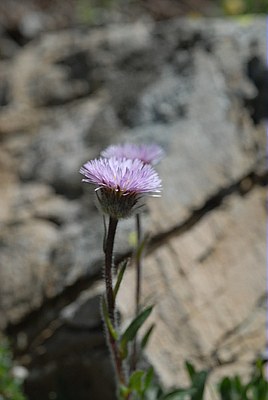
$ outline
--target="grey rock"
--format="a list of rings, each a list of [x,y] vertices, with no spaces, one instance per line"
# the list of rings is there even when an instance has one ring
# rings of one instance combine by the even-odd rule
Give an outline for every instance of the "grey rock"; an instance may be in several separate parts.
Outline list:
[[[243,330],[241,324],[250,317],[246,311],[256,300],[256,293],[262,293],[262,274],[251,276],[249,260],[255,265],[263,262],[262,225],[254,219],[254,209],[264,202],[255,184],[265,178],[265,124],[254,125],[250,111],[245,107],[245,98],[254,99],[258,90],[249,79],[246,72],[247,63],[252,55],[251,40],[258,40],[260,57],[265,56],[265,19],[253,20],[246,26],[234,21],[219,20],[193,21],[181,19],[161,23],[118,24],[82,32],[75,29],[42,35],[19,51],[12,66],[3,75],[9,88],[8,102],[0,111],[0,161],[1,165],[0,210],[0,279],[1,329],[7,327],[18,342],[24,365],[30,365],[27,391],[31,399],[44,399],[66,390],[77,400],[89,393],[92,399],[99,399],[96,389],[99,379],[110,379],[110,366],[100,323],[96,293],[92,291],[80,297],[81,290],[92,287],[93,282],[100,277],[103,265],[102,242],[103,232],[102,219],[97,210],[93,188],[81,183],[79,169],[84,162],[99,155],[101,149],[111,143],[125,141],[159,143],[165,149],[166,157],[157,168],[163,180],[163,194],[161,199],[149,199],[143,225],[158,245],[146,259],[149,264],[145,273],[148,296],[160,294],[161,303],[156,314],[161,332],[156,336],[150,358],[166,384],[175,384],[173,363],[185,356],[184,349],[177,346],[178,337],[197,362],[205,355],[203,366],[214,364],[212,354],[219,340],[219,357],[230,362],[233,353],[240,359],[239,340],[249,347],[248,331],[262,324],[263,309],[259,310],[256,321]],[[115,250],[117,255],[130,251],[135,223],[132,218],[119,224]],[[209,279],[214,279],[219,288],[227,269],[234,280],[225,280],[219,305],[223,318],[210,306],[206,315],[202,314],[204,304],[213,304],[218,298]],[[123,302],[120,307],[127,319],[131,314],[131,290],[134,278],[130,267],[128,287],[122,288]],[[239,305],[236,296],[243,285],[243,292],[252,294]],[[231,343],[220,339],[237,325]],[[254,339],[254,352],[245,352],[248,361],[258,350],[260,341]],[[111,383],[100,396],[106,399],[114,391]],[[72,373],[81,389],[79,396],[75,386],[70,387]],[[228,194],[231,199],[226,208],[217,208]],[[180,226],[189,226],[184,237],[178,234]],[[203,221],[198,220],[198,210],[204,212]],[[90,379],[83,385],[80,378],[89,375]],[[242,258],[247,266],[247,274],[243,274]],[[239,281],[242,285],[235,292],[233,284]],[[238,197],[240,191],[249,193],[248,197]],[[191,298],[199,313],[192,312]],[[165,359],[172,371],[160,364]],[[247,230],[247,220],[250,216],[251,229]],[[162,349],[163,337],[168,349]],[[181,364],[177,367],[183,380]],[[243,234],[248,245],[244,249]],[[242,256],[236,255],[238,245]],[[231,315],[227,309],[237,309]],[[178,308],[182,319],[177,319]],[[104,368],[104,376],[98,369]],[[162,234],[162,243],[157,235]]]
[[[85,137],[88,137],[88,132],[94,120],[95,114],[99,111],[100,101],[88,101],[88,100],[68,111],[62,110],[58,110],[53,119],[51,119],[43,126],[33,139],[29,149],[22,159],[20,171],[22,179],[27,180],[35,180],[45,182],[53,187],[57,192],[72,197],[78,197],[82,194],[81,177],[78,171],[84,162],[98,154],[97,150],[93,147],[86,147],[84,141]]]
[[[50,264],[51,250],[57,246],[57,230],[54,225],[48,222],[41,222],[37,220],[30,220],[28,223],[11,226],[1,231],[1,251],[0,255],[1,295],[0,301],[1,309],[1,318],[0,323],[2,329],[8,321],[14,323],[18,322],[31,311],[40,307],[49,288],[49,281],[52,279],[54,266]]]
[[[19,26],[19,28],[21,32],[26,38],[30,39],[35,38],[38,34],[44,30],[45,23],[46,23],[44,14],[40,12],[28,12],[21,20]]]
[[[19,48],[19,46],[12,40],[8,38],[4,37],[1,36],[0,41],[0,59],[10,59],[15,55]]]
[[[155,304],[154,313],[149,323],[156,322],[156,327],[146,352],[148,358],[154,366],[162,382],[168,386],[178,385],[178,378],[186,383],[184,364],[185,359],[191,360],[200,368],[211,368],[210,381],[215,386],[220,377],[227,373],[244,375],[249,370],[249,366],[265,347],[265,260],[266,256],[264,215],[265,211],[265,190],[257,189],[242,198],[237,194],[225,199],[224,206],[210,212],[189,230],[180,235],[171,235],[150,255],[143,261],[143,299]],[[135,278],[135,270],[128,270],[124,278],[125,282],[119,294],[118,303],[124,320],[128,320],[133,314],[134,304],[134,288],[132,283]],[[166,215],[161,209],[159,217],[165,219]]]
[[[88,291],[84,292],[83,291],[76,301],[65,307],[61,312],[60,319],[68,326],[74,327],[75,328],[86,329],[102,328],[102,320],[100,310],[100,306],[101,296],[103,295],[102,291],[92,288]]]

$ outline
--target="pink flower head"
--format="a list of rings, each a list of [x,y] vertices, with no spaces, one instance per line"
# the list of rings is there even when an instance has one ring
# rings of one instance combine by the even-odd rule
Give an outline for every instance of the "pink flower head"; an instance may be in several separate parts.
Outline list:
[[[106,158],[115,157],[120,158],[135,159],[140,159],[143,163],[155,165],[160,161],[164,154],[164,152],[162,148],[156,144],[144,144],[138,145],[136,144],[127,143],[123,144],[117,145],[112,145],[107,148],[101,152],[101,155]]]
[[[145,164],[141,161],[137,159],[131,159],[112,157],[110,158],[101,158],[89,161],[80,169],[80,173],[84,176],[83,182],[90,183],[97,186],[98,196],[103,212],[117,219],[127,217],[137,208],[140,198],[145,195],[158,195],[161,190],[161,181],[158,175],[151,165]]]

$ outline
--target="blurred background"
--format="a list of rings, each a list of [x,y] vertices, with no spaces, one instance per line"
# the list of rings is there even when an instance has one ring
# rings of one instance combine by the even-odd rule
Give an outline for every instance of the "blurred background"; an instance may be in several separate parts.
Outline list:
[[[265,196],[267,182],[265,126],[268,112],[266,49],[266,24],[267,0],[53,0],[0,0],[0,325],[1,339],[0,362],[0,399],[22,400],[19,394],[4,394],[4,372],[23,381],[23,390],[28,400],[115,400],[112,368],[103,335],[99,306],[103,258],[101,245],[103,233],[102,219],[97,210],[92,190],[81,183],[79,169],[84,162],[98,156],[101,150],[110,144],[123,142],[156,143],[163,147],[166,156],[157,168],[163,182],[162,199],[150,199],[143,217],[143,229],[151,235],[143,269],[143,304],[155,303],[152,319],[157,324],[146,353],[146,362],[152,364],[162,384],[167,388],[187,383],[183,361],[190,360],[198,368],[211,370],[205,399],[217,399],[216,383],[225,375],[239,374],[246,379],[256,358],[265,352],[266,259]],[[133,314],[134,271],[130,265],[120,293],[118,305],[124,325]],[[120,222],[116,244],[116,258],[121,259],[133,249],[135,223],[130,219]],[[10,349],[6,350],[6,338]]]

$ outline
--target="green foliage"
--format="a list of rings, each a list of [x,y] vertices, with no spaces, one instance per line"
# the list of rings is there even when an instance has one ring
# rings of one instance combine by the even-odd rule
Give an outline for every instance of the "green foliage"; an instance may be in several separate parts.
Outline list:
[[[14,378],[12,374],[12,366],[13,366],[11,354],[7,341],[0,337],[0,400],[25,400],[23,393],[22,395],[21,383],[19,380]]]
[[[264,13],[268,13],[268,1],[266,0],[222,0],[222,5],[224,12],[228,15],[250,14]]]
[[[118,270],[119,270],[116,283],[113,292],[114,296],[114,300],[116,300],[116,297],[118,293],[123,277],[129,260],[127,259],[121,262],[118,268]]]
[[[154,371],[152,367],[151,367],[146,371],[140,370],[136,370],[130,375],[128,386],[121,386],[120,390],[121,398],[123,399],[128,398],[127,396],[131,394],[131,400],[148,400],[147,391],[152,389],[152,381],[154,377]]]
[[[159,400],[202,400],[204,392],[206,382],[208,375],[208,371],[196,371],[195,367],[190,363],[186,361],[185,366],[188,373],[190,379],[190,383],[189,387],[185,388],[178,388],[171,391],[160,396]]]
[[[145,396],[146,392],[150,385],[153,378],[153,368],[151,367],[147,372],[139,370],[133,372],[133,373],[130,378],[129,385],[129,387],[131,391],[134,395],[134,399],[132,400],[134,400],[136,396],[137,399],[145,399]]]
[[[155,326],[154,322],[148,329],[145,333],[143,337],[142,336],[141,345],[141,350],[144,350],[146,347],[148,343],[153,331],[155,327]]]
[[[128,355],[128,343],[129,343],[134,340],[135,336],[136,336],[138,331],[143,324],[149,316],[151,314],[153,307],[151,306],[149,307],[148,307],[139,314],[129,325],[125,331],[122,335],[120,343],[120,352],[123,359],[125,359]]]
[[[189,387],[183,388],[177,388],[170,391],[165,391],[161,385],[157,381],[152,367],[145,371],[138,370],[133,372],[130,378],[128,387],[123,388],[124,395],[131,393],[131,400],[202,400],[206,381],[208,375],[207,371],[196,371],[192,364],[186,362],[186,368],[190,377],[190,383]]]
[[[191,380],[191,386],[194,390],[194,391],[191,397],[191,400],[198,400],[203,398],[204,391],[206,382],[208,375],[208,371],[203,371],[197,372],[193,365],[188,362],[185,363],[185,364],[189,377]]]
[[[108,11],[114,8],[119,10],[126,7],[126,5],[132,6],[133,4],[142,5],[142,0],[136,0],[132,1],[126,0],[77,0],[76,10],[78,21],[85,24],[89,24],[93,23],[97,21],[101,18],[101,14],[104,10]],[[235,15],[258,14],[268,14],[268,0],[210,0],[211,5],[216,4],[218,8],[220,13],[227,15]],[[202,9],[198,8],[198,13],[202,13]]]
[[[95,22],[98,21],[101,15],[102,10],[109,10],[113,8],[114,7],[120,7],[121,0],[94,0],[96,1],[88,0],[77,0],[76,8],[76,12],[78,19],[78,21],[84,24],[90,24]]]
[[[253,373],[251,377],[247,383],[242,383],[240,376],[231,377],[227,377],[223,378],[219,385],[219,389],[220,395],[222,400],[267,400],[268,396],[268,382],[265,378],[264,373],[264,365],[261,360],[257,360]]]
[[[187,362],[186,361],[185,366],[190,379],[190,383],[188,387],[179,387],[172,390],[166,391],[163,388],[157,381],[151,368],[147,373],[143,371],[135,371],[130,378],[129,387],[125,389],[134,396],[130,399],[137,400],[204,400],[204,391],[208,376],[208,371],[197,371],[191,363]],[[239,376],[230,377],[226,377],[221,380],[218,386],[219,395],[221,400],[268,400],[268,383],[264,375],[264,365],[262,361],[258,360],[255,365],[251,378],[244,384]]]
[[[177,389],[161,397],[161,400],[186,400],[190,398],[192,399],[192,395],[196,392],[195,391],[193,388],[189,388],[187,389]]]
[[[147,235],[146,234],[144,238],[138,246],[136,250],[136,259],[139,261],[141,261],[143,254],[145,250],[147,244],[149,240],[149,236]]]
[[[77,8],[76,10],[79,21],[86,24],[90,24],[99,19],[101,14],[101,10],[109,10],[113,8],[119,9],[123,7],[125,8],[127,3],[130,6],[134,4],[140,5],[142,4],[141,0],[135,0],[130,2],[129,0],[77,0]],[[219,8],[220,12],[222,12],[227,15],[234,15],[257,14],[261,13],[266,15],[268,12],[268,0],[210,0],[211,5],[216,4]],[[202,9],[198,8],[198,12],[202,14]]]
[[[267,0],[244,0],[245,8],[245,12],[248,13],[267,13],[268,11],[268,4]]]

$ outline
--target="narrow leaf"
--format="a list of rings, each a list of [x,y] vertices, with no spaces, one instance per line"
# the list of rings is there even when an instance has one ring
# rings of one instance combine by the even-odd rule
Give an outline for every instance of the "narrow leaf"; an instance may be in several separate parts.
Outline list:
[[[155,324],[152,324],[146,332],[143,337],[141,341],[141,348],[144,349],[147,345],[153,331],[155,327]]]
[[[240,377],[236,375],[233,379],[233,383],[236,390],[236,391],[242,395],[243,392],[245,392],[245,388],[241,381]]]
[[[186,369],[188,373],[190,379],[193,380],[194,376],[195,376],[196,372],[194,367],[190,362],[186,361],[185,364]]]
[[[224,377],[226,378],[223,378],[219,385],[219,390],[221,397],[222,400],[226,399],[227,400],[231,400],[231,397],[232,387],[230,379],[228,377]]]
[[[143,324],[149,316],[150,315],[153,308],[153,306],[150,306],[143,311],[132,321],[123,334],[121,340],[121,350],[122,354],[126,355],[127,353],[127,344],[134,339],[138,331]]]
[[[118,334],[114,328],[110,318],[109,315],[106,302],[104,296],[102,298],[102,310],[105,323],[109,332],[113,338],[114,340],[118,340]]]
[[[119,268],[119,272],[117,278],[117,279],[113,292],[114,296],[114,300],[115,300],[121,284],[124,274],[125,271],[128,263],[129,259],[127,259],[120,263]]]
[[[207,378],[208,376],[208,371],[199,371],[201,372],[196,372],[192,380],[192,386],[196,389],[196,393],[192,396],[192,400],[199,400],[203,398],[203,395]]]
[[[154,371],[153,367],[150,367],[147,372],[145,376],[144,383],[144,389],[147,390],[151,384],[154,376]]]
[[[192,388],[188,388],[186,389],[180,388],[182,389],[177,389],[165,395],[160,399],[163,400],[182,400],[186,398],[188,399],[188,398],[196,393],[196,389]]]
[[[148,242],[149,236],[150,235],[146,235],[139,245],[136,250],[136,259],[139,261],[141,258],[145,247]]]
[[[107,234],[107,227],[106,222],[105,215],[103,215],[103,223],[104,229],[103,244],[103,250],[104,254],[106,252],[106,248]],[[100,201],[99,194],[96,192],[99,202]]]

